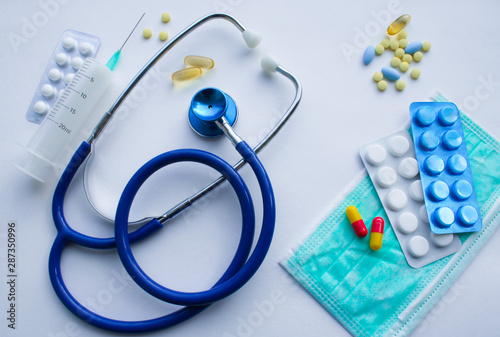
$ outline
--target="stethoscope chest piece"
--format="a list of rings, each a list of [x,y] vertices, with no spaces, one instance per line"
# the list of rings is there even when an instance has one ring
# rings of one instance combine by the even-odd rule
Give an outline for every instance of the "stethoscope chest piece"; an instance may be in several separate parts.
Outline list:
[[[188,116],[190,125],[197,134],[206,137],[216,137],[224,133],[217,125],[216,121],[224,117],[232,127],[234,125],[237,119],[237,108],[235,102],[231,97],[220,90],[215,88],[206,88],[197,92],[194,96],[191,102]]]

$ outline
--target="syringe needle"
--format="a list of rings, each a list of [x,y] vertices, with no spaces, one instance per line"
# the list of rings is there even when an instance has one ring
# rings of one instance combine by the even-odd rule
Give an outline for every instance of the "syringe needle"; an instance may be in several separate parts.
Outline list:
[[[124,46],[127,42],[132,34],[135,30],[141,21],[145,14],[145,12],[144,12],[132,30],[123,44],[120,48],[119,50],[121,51]]]

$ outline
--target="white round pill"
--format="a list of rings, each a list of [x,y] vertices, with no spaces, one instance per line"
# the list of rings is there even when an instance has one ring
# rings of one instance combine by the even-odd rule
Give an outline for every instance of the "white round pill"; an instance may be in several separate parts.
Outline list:
[[[64,53],[58,53],[55,57],[55,59],[56,63],[60,66],[64,66],[68,63],[69,59],[69,57]]]
[[[46,84],[42,86],[41,91],[42,95],[47,98],[52,98],[55,94],[55,88],[49,84]]]
[[[53,69],[52,69],[48,72],[48,76],[50,80],[54,82],[58,82],[62,78],[62,74],[61,71],[55,68]]]
[[[386,157],[386,153],[385,149],[381,146],[377,144],[374,144],[369,147],[366,152],[366,159],[370,164],[375,166],[379,165],[383,163]]]
[[[436,246],[441,248],[450,245],[452,242],[454,237],[453,234],[436,234],[432,232],[431,231],[430,239]]]
[[[45,115],[48,111],[48,106],[45,102],[41,101],[38,101],[34,104],[33,109],[37,114],[41,115]]]
[[[400,157],[406,154],[409,149],[409,144],[408,140],[404,137],[400,135],[396,135],[389,140],[389,147],[388,149],[391,154],[396,157]]]
[[[424,200],[424,197],[422,188],[421,184],[421,180],[417,180],[410,184],[409,190],[409,194],[412,199],[420,202]]]
[[[416,216],[412,213],[408,212],[404,212],[398,217],[397,228],[398,230],[404,234],[409,234],[414,233],[418,226],[418,220]]]
[[[82,58],[78,57],[73,57],[70,62],[72,67],[76,70],[80,69],[84,62]]]
[[[429,243],[424,237],[420,236],[415,236],[408,241],[408,245],[407,246],[409,253],[413,256],[417,258],[421,257],[427,254],[429,250]]]
[[[93,53],[94,49],[93,45],[87,42],[84,42],[80,44],[79,49],[80,53],[85,56],[88,56]]]
[[[62,43],[64,48],[67,50],[73,50],[76,46],[76,40],[70,37],[68,37],[64,39]]]
[[[379,169],[376,174],[376,180],[377,184],[383,188],[388,188],[390,187],[396,182],[397,176],[396,172],[391,168],[386,166]]]
[[[411,179],[415,177],[418,173],[419,172],[418,168],[418,164],[415,158],[414,158],[409,157],[402,160],[398,167],[398,171],[401,176],[407,179]]]
[[[427,210],[425,205],[422,205],[419,211],[421,220],[425,222],[427,224],[429,223]]]
[[[70,73],[70,74],[65,75],[64,80],[65,83],[68,84],[70,83],[75,75]]]
[[[407,204],[407,197],[405,193],[402,190],[398,189],[394,189],[387,194],[386,199],[387,206],[392,210],[395,211],[399,211],[403,209]]]

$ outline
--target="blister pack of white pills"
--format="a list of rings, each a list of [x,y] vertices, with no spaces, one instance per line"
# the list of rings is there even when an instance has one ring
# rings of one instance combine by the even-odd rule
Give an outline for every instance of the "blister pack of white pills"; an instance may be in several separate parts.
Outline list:
[[[364,146],[360,149],[360,155],[385,210],[409,265],[414,268],[419,268],[458,251],[462,245],[456,234],[450,234],[438,235],[431,232],[428,220],[420,177],[412,139],[407,131],[403,130]]]
[[[72,30],[66,30],[62,35],[52,55],[26,114],[26,117],[29,121],[40,124],[57,100],[78,70],[83,64],[87,57],[94,57],[100,45],[100,38],[92,35]]]

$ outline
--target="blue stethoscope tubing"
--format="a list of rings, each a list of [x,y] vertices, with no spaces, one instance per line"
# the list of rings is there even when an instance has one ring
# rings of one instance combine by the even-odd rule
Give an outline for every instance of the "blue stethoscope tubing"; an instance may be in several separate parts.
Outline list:
[[[52,285],[57,295],[65,306],[74,314],[83,320],[97,327],[118,332],[147,332],[169,327],[182,322],[201,312],[209,305],[233,293],[246,283],[255,273],[263,261],[270,246],[274,230],[276,212],[273,191],[268,175],[252,148],[245,142],[238,143],[236,149],[248,163],[256,175],[261,191],[264,213],[262,227],[257,243],[251,255],[250,252],[253,241],[255,218],[253,204],[247,187],[239,173],[226,161],[208,152],[192,149],[176,150],[164,153],[150,160],[136,172],[124,189],[118,205],[115,224],[115,238],[95,238],[80,233],[69,226],[64,217],[64,201],[66,193],[78,169],[89,155],[91,150],[90,144],[83,142],[66,168],[56,188],[53,199],[53,217],[58,233],[49,256],[49,272]],[[219,171],[229,182],[234,189],[240,202],[242,214],[242,230],[239,245],[229,266],[217,283],[209,290],[191,293],[178,292],[164,287],[152,280],[139,266],[133,256],[130,245],[147,237],[163,226],[155,219],[128,234],[128,217],[133,200],[140,187],[153,173],[165,166],[182,161],[190,161],[205,164]],[[81,304],[70,292],[64,282],[61,270],[61,258],[63,250],[71,242],[93,249],[104,249],[117,247],[120,258],[126,269],[137,284],[153,296],[173,304],[188,305],[184,308],[159,318],[137,321],[124,321],[112,319],[96,314]]]

